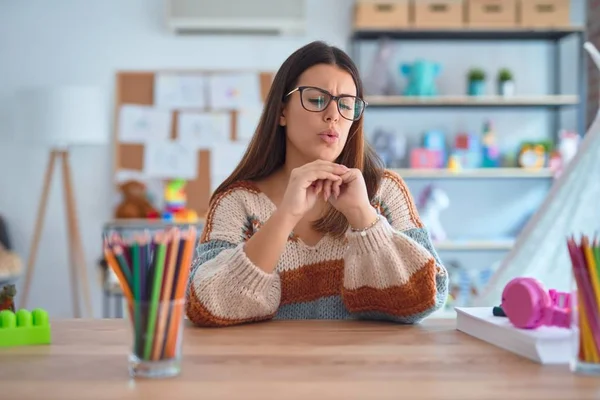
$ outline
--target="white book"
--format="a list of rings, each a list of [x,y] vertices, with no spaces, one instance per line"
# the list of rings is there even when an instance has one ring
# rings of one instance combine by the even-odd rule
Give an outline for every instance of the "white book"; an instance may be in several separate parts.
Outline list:
[[[457,315],[457,330],[511,352],[541,364],[569,364],[577,350],[577,343],[573,341],[573,336],[570,329],[546,326],[531,330],[515,328],[509,321],[507,317],[497,317],[492,314],[492,307],[456,307]]]

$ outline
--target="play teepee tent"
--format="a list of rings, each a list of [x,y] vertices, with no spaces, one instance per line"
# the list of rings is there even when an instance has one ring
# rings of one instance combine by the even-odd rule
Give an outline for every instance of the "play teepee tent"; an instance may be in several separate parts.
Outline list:
[[[559,178],[554,183],[544,202],[519,235],[513,248],[503,260],[495,273],[474,301],[476,306],[489,306],[499,304],[504,286],[513,278],[519,276],[528,276],[537,278],[548,288],[554,288],[558,290],[570,290],[571,267],[566,245],[567,236],[585,234],[591,236],[600,231],[600,109],[596,117],[585,134],[576,155]],[[590,42],[584,46],[600,71],[600,53]]]

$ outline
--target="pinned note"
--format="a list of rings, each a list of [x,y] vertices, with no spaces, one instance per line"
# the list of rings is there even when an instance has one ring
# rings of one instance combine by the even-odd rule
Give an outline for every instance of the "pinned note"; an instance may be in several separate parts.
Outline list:
[[[236,122],[236,132],[238,140],[247,141],[252,138],[257,128],[262,112],[262,108],[258,107],[254,107],[241,110],[236,113],[237,117]]]
[[[164,141],[154,141],[146,144],[144,150],[144,173],[149,177],[166,179],[179,178],[190,180],[196,179],[198,168],[198,150],[178,140],[166,140]]]
[[[137,105],[130,105],[124,105],[120,108],[119,123],[119,134],[120,142],[125,143],[145,143],[157,140],[167,140],[170,136],[172,121],[172,115],[170,111],[147,106]]]
[[[210,77],[209,90],[210,106],[214,109],[235,109],[254,108],[262,103],[261,92],[260,77],[258,73],[225,73],[223,74],[215,74]]]
[[[216,144],[230,141],[231,135],[232,118],[229,112],[204,113],[188,112],[181,112],[178,116],[178,132],[177,136],[180,141],[197,149],[210,148]]]
[[[237,142],[223,143],[218,145],[211,150],[210,159],[210,168],[211,174],[210,178],[211,182],[211,190],[214,191],[233,171],[241,160],[248,146],[248,141],[235,141]]]
[[[155,78],[154,89],[154,104],[158,107],[168,109],[193,108],[203,108],[206,106],[207,86],[207,81],[205,76],[200,74],[180,73],[158,73]]]

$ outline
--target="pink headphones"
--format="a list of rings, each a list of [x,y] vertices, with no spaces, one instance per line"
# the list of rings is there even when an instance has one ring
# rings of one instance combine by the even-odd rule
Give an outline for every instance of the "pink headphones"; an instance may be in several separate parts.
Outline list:
[[[533,329],[543,326],[555,326],[565,328],[569,328],[571,324],[571,314],[570,310],[571,298],[569,293],[561,292],[554,290],[546,291],[542,284],[538,280],[528,277],[518,277],[511,280],[505,287],[502,294],[502,302],[501,307],[511,323],[516,327],[522,329]]]

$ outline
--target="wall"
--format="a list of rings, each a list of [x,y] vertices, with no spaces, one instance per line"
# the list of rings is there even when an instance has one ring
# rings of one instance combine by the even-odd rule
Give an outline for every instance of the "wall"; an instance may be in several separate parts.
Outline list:
[[[35,143],[26,146],[15,143],[16,132],[11,127],[11,100],[16,89],[26,84],[99,84],[112,90],[115,71],[126,69],[192,68],[231,68],[276,69],[290,52],[311,40],[322,39],[346,49],[352,3],[348,0],[308,0],[309,29],[306,37],[294,38],[213,37],[173,37],[163,30],[161,18],[163,14],[161,0],[115,0],[93,1],[69,0],[30,0],[17,2],[0,1],[0,171],[0,188],[0,212],[6,217],[16,250],[26,260],[28,256],[48,153],[46,149]],[[110,174],[112,159],[111,146],[73,149],[72,160],[79,218],[93,295],[95,315],[100,315],[101,302],[95,264],[101,255],[101,227],[111,216],[112,187]],[[523,204],[536,204],[543,196],[546,183],[509,182],[499,190],[495,183],[483,182],[480,187],[458,182],[451,189],[453,209],[443,217],[453,234],[462,234],[469,226],[477,236],[489,234],[489,223],[500,224],[500,231],[506,231],[522,216]],[[45,306],[53,316],[71,316],[64,218],[60,174],[53,184],[36,267],[36,274],[28,307]],[[492,66],[499,58],[519,71],[521,87],[545,90],[540,82],[548,80],[544,70],[550,60],[546,45],[519,44],[516,48],[498,44],[482,43],[464,47],[452,47],[444,42],[424,47],[416,43],[403,46],[401,59],[410,60],[419,54],[440,56],[444,62],[452,55],[456,61],[446,63],[449,72],[468,69],[474,51],[481,52]],[[483,117],[490,116],[499,119],[499,134],[510,136],[512,114],[431,113],[426,111],[396,113],[372,111],[367,118],[367,126],[394,124],[415,134],[451,120],[451,128],[479,129]],[[535,113],[529,117],[519,114],[517,118],[534,132],[546,123],[546,114]],[[490,210],[504,210],[490,220]],[[541,73],[534,83],[530,74]],[[447,87],[461,84],[450,79]],[[420,184],[410,184],[417,190]],[[575,20],[583,13],[576,12]]]
[[[587,72],[588,103],[587,106],[587,121],[588,127],[596,116],[599,107],[600,91],[600,81],[598,68],[588,55],[586,52]],[[586,26],[587,34],[587,40],[589,41],[600,50],[600,0],[587,0],[587,22]]]
[[[11,97],[19,86],[31,84],[97,84],[113,89],[115,71],[127,69],[193,68],[227,68],[276,69],[290,52],[311,40],[324,38],[333,44],[344,46],[348,32],[346,22],[350,16],[350,9],[344,0],[308,1],[309,28],[307,36],[295,38],[209,37],[172,37],[162,29],[162,0],[107,0],[99,1],[59,0],[53,1],[32,0],[22,2],[0,1],[0,155],[0,185],[3,189],[0,195],[0,211],[6,218],[16,251],[26,260],[29,252],[48,154],[46,149],[33,143],[27,146],[13,143],[10,116]],[[110,146],[74,148],[71,159],[80,224],[93,293],[95,314],[100,315],[101,304],[95,265],[101,254],[101,230],[103,223],[111,217],[112,190],[110,176],[112,155]],[[62,188],[59,172],[52,185],[50,199],[36,266],[36,273],[28,307],[44,306],[55,316],[71,316]]]

